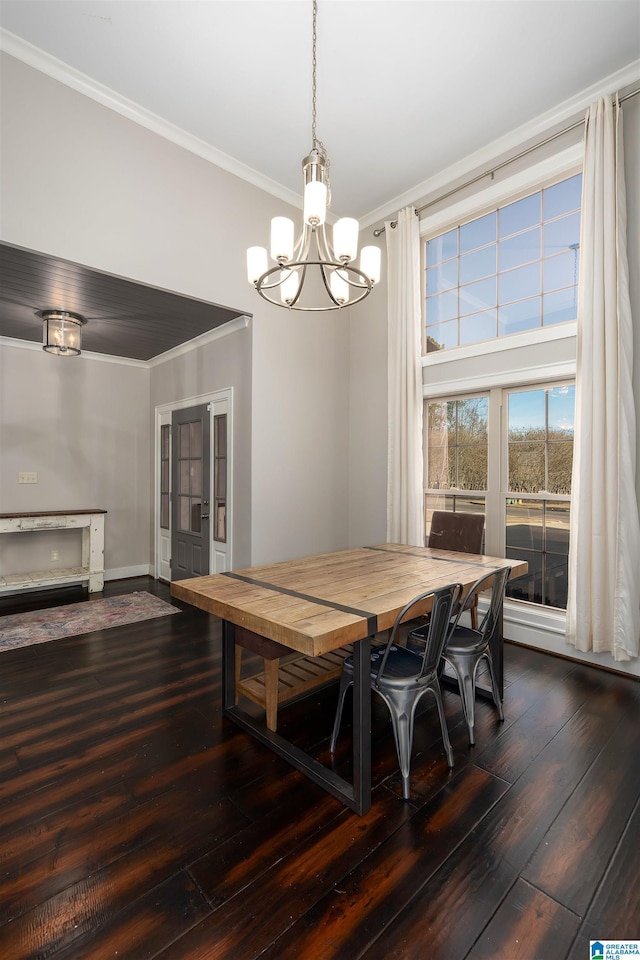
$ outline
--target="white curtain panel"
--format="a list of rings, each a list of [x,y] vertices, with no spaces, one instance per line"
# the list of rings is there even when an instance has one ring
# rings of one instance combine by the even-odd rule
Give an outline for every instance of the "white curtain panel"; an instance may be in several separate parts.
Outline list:
[[[572,491],[567,620],[567,640],[581,651],[609,652],[617,662],[638,657],[640,636],[640,527],[635,489],[636,431],[632,378],[633,343],[626,246],[626,204],[624,180],[621,107],[607,96],[589,107],[586,118],[578,306],[576,414]]]
[[[385,225],[388,262],[388,388],[389,392],[388,441],[387,542],[424,546],[423,449],[422,423],[423,414],[421,347],[421,305],[419,220],[413,207],[407,207],[399,213],[395,228],[388,221]]]

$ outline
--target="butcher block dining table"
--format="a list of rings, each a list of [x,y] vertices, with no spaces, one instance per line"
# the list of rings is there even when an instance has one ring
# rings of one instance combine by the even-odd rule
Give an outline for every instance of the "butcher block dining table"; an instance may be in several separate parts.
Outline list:
[[[523,561],[389,543],[345,550],[172,582],[171,595],[221,618],[223,626],[223,657],[222,686],[224,714],[361,816],[371,807],[371,713],[370,662],[371,640],[379,633],[390,629],[402,608],[417,595],[453,582],[461,582],[467,589],[488,571],[510,566],[512,579],[527,573],[527,564]],[[353,698],[353,779],[351,783],[244,710],[237,703],[236,642],[268,658],[296,652],[312,663],[348,646],[353,656],[354,675]],[[491,643],[499,688],[503,691],[503,642],[501,621]]]

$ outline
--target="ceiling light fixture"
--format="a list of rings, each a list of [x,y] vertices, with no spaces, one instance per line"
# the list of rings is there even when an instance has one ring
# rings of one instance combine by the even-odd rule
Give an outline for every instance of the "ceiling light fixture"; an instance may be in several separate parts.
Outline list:
[[[302,162],[304,182],[303,225],[299,238],[294,245],[294,222],[287,217],[274,217],[271,222],[271,257],[277,264],[269,268],[266,248],[257,246],[247,248],[247,278],[260,295],[271,303],[291,309],[317,312],[338,309],[347,304],[354,304],[364,299],[380,279],[381,250],[375,246],[366,246],[361,251],[359,268],[352,265],[357,256],[359,226],[357,220],[348,217],[338,220],[333,227],[333,245],[326,236],[326,213],[330,204],[329,161],[325,146],[316,136],[316,82],[317,0],[313,0],[312,119],[312,145],[308,156]],[[323,303],[319,305],[308,304],[302,294],[309,267],[316,267],[321,274]]]
[[[35,312],[43,320],[43,350],[50,353],[61,356],[78,356],[81,352],[82,327],[87,321],[78,314],[66,311],[52,309]]]

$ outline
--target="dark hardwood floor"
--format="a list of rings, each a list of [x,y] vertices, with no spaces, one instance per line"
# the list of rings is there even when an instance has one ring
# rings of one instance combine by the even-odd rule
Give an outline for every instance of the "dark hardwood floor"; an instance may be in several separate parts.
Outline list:
[[[457,766],[449,772],[442,750],[435,708],[428,702],[417,722],[413,757],[411,802],[402,802],[392,733],[384,705],[373,700],[374,806],[363,819],[351,813],[220,715],[220,624],[215,618],[179,603],[181,614],[0,653],[0,959],[175,960],[326,958],[377,960],[589,960],[589,939],[627,939],[640,937],[640,763],[640,684],[630,679],[512,645],[506,647],[505,723],[500,723],[491,704],[479,701],[475,748],[470,749],[457,693],[443,695]],[[336,685],[279,711],[280,730],[325,760],[337,695]],[[169,600],[168,586],[146,578],[107,584],[104,596],[143,589]],[[350,727],[345,718],[335,763],[343,771],[349,769]],[[53,604],[51,596],[20,600],[22,609]],[[87,595],[78,593],[54,598],[65,603]],[[4,601],[0,614],[20,609]]]

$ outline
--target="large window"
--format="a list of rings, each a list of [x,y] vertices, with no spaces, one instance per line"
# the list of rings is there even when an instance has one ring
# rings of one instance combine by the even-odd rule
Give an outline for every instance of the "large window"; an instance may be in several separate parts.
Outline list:
[[[425,508],[427,537],[434,509],[484,514],[489,545],[487,552],[527,560],[529,567],[527,575],[511,582],[507,592],[511,598],[562,609],[566,608],[575,389],[572,382],[515,389],[494,388],[480,396],[432,399],[425,402]]]
[[[582,175],[578,174],[549,186],[427,240],[425,250],[425,285],[426,353],[441,350],[576,320],[579,255],[581,188]]]

